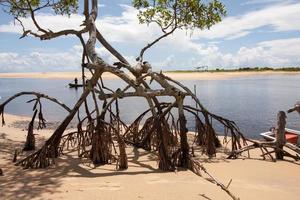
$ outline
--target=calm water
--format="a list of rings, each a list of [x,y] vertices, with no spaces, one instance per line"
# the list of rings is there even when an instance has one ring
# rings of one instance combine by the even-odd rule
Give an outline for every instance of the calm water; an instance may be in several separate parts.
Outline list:
[[[300,75],[277,75],[263,76],[259,75],[249,77],[237,78],[226,80],[193,80],[181,81],[192,90],[194,85],[197,85],[197,95],[202,102],[210,111],[235,121],[245,135],[256,138],[260,132],[266,131],[271,127],[276,125],[276,115],[279,110],[288,110],[295,102],[300,100]],[[62,101],[67,105],[72,107],[81,94],[82,90],[69,89],[67,85],[71,80],[63,79],[0,79],[0,103],[12,95],[21,91],[36,91],[45,93]],[[121,118],[128,123],[134,120],[139,114],[146,109],[147,102],[141,98],[131,98],[124,100],[120,100]],[[12,114],[32,115],[32,105],[28,105],[26,101],[32,99],[29,97],[16,99],[7,106],[5,111]],[[44,101],[44,111],[48,120],[62,120],[67,113],[54,104]],[[288,114],[287,124],[288,127],[300,130],[300,116],[295,113]],[[115,89],[124,87],[124,83],[118,80],[108,80],[106,85]],[[193,117],[188,116],[188,123],[190,130],[192,127]],[[190,99],[186,99],[186,103],[191,105]],[[171,100],[167,98],[160,98],[163,100]]]

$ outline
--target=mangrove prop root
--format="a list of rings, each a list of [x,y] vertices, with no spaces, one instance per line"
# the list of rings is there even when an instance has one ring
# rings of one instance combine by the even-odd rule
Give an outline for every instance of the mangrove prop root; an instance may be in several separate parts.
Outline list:
[[[270,146],[256,143],[245,147],[247,140],[234,122],[209,112],[191,90],[179,82],[161,73],[152,72],[150,67],[139,69],[146,64],[140,63],[132,67],[127,60],[108,43],[97,28],[98,0],[89,1],[85,0],[84,5],[85,20],[81,30],[68,29],[57,32],[44,29],[37,22],[34,17],[34,13],[43,7],[32,10],[31,3],[27,1],[29,12],[31,12],[31,19],[38,31],[26,30],[21,21],[17,18],[23,28],[23,37],[30,34],[43,40],[47,40],[66,35],[74,35],[79,38],[83,51],[81,59],[83,90],[80,97],[74,106],[70,108],[56,99],[37,92],[19,92],[0,105],[0,113],[3,125],[5,124],[4,115],[4,107],[15,98],[25,95],[35,95],[34,116],[28,127],[28,136],[27,140],[31,147],[34,142],[33,123],[38,109],[38,130],[47,126],[42,111],[40,99],[46,99],[58,105],[67,111],[67,115],[51,136],[39,150],[15,163],[26,168],[45,168],[54,163],[56,158],[67,150],[77,150],[79,157],[89,157],[94,164],[105,164],[117,161],[117,169],[128,169],[126,150],[127,144],[142,148],[149,151],[154,150],[158,152],[159,168],[163,170],[173,170],[178,166],[191,169],[197,172],[201,170],[208,173],[202,165],[193,161],[190,156],[194,152],[189,145],[187,134],[188,133],[186,115],[191,114],[196,118],[197,142],[209,157],[215,156],[219,142],[213,124],[218,123],[224,126],[225,141],[227,136],[231,136],[231,157],[237,157],[241,152],[260,147],[264,155],[272,155],[266,148]],[[118,106],[118,98],[137,97],[146,99],[149,108],[144,112],[132,123],[128,127],[121,119]],[[102,77],[102,73],[109,73],[124,81],[126,85],[123,89],[119,88],[115,90],[105,86]],[[119,61],[117,65],[107,64],[96,52],[97,41],[101,43]],[[77,130],[66,134],[66,128],[77,113],[78,121]],[[175,98],[175,103],[163,103],[158,97],[162,96]],[[215,183],[228,193],[234,199],[238,199],[225,186],[214,179]],[[196,106],[183,105],[186,97],[191,97]],[[299,148],[284,143],[283,145],[299,153]],[[144,50],[152,46],[151,44],[142,50],[138,60],[142,62]],[[153,89],[150,84],[154,81],[162,89]],[[81,120],[80,108],[84,106],[85,115]],[[86,43],[83,39],[83,33],[88,33],[88,39]],[[283,151],[283,155],[298,158],[298,155],[294,156]],[[91,75],[91,79],[86,79],[86,69]],[[92,93],[92,103],[88,103],[88,97]],[[114,112],[111,105],[116,102],[116,109]],[[172,33],[176,29],[165,34],[162,38]],[[129,72],[132,76],[125,73],[123,68]],[[101,109],[99,106],[101,101],[103,105]],[[179,115],[174,116],[173,111]]]
[[[97,124],[95,132],[93,133],[92,140],[92,146],[90,154],[90,157],[91,159],[94,164],[108,164],[112,158],[111,153],[111,135],[109,131],[105,126],[102,120],[97,120]]]
[[[283,160],[284,156],[293,158],[293,159],[297,161],[299,160],[300,148],[295,145],[292,144],[287,142],[285,138],[285,133],[286,115],[284,111],[279,111],[277,115],[277,127],[275,131],[276,138],[274,142],[263,142],[255,141],[248,139],[249,143],[253,143],[251,145],[245,146],[245,147],[233,150],[228,157],[229,158],[238,158],[243,152],[248,151],[248,152],[253,149],[260,149],[262,152],[261,156],[265,159],[267,154],[271,159],[273,161],[279,160]],[[294,154],[292,154],[284,149],[286,148],[291,150]],[[271,153],[275,153],[275,155],[276,159],[274,159]],[[269,149],[273,149],[271,151],[267,150]]]
[[[248,145],[240,149],[230,152],[228,159],[235,159],[239,157],[240,157],[243,152],[247,152],[254,149],[262,149],[264,150],[261,155],[263,157],[266,155],[268,155],[272,161],[276,161],[276,159],[271,154],[279,151],[280,155],[292,158],[296,161],[300,160],[300,148],[290,143],[286,143],[281,147],[286,147],[278,149],[278,144],[275,142],[262,142],[249,140],[248,142],[253,144],[249,145]],[[287,151],[285,148],[289,149],[296,154],[294,154],[294,155]],[[273,150],[268,150],[268,149],[272,149]]]
[[[32,119],[29,124],[28,129],[28,131],[25,144],[23,150],[26,151],[30,151],[35,149],[35,137],[33,132],[34,126],[34,122],[37,112],[37,111],[36,109],[33,115]]]

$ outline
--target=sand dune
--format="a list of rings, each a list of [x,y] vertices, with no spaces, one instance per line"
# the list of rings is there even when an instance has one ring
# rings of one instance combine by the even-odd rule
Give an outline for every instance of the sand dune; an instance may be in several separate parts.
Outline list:
[[[100,166],[95,168],[86,160],[80,160],[72,153],[68,153],[57,160],[57,165],[48,169],[28,170],[23,170],[19,167],[14,166],[11,161],[12,157],[12,153],[15,148],[22,148],[26,134],[25,127],[12,127],[13,123],[17,120],[25,121],[29,118],[17,116],[7,114],[6,119],[7,125],[0,128],[0,167],[4,172],[4,176],[0,176],[0,199],[7,199],[11,200],[20,199],[24,200],[39,199],[99,199],[103,200],[110,199],[136,200],[145,199],[149,200],[182,199],[194,200],[205,199],[230,199],[228,195],[219,188],[202,178],[197,176],[190,171],[180,170],[176,172],[164,172],[157,170],[156,155],[145,151],[128,146],[127,150],[129,162],[129,169],[124,171],[116,171],[115,165]],[[299,199],[300,193],[299,187],[300,179],[300,162],[292,162],[282,161],[274,163],[275,162],[262,161],[258,156],[259,151],[250,153],[256,159],[249,159],[227,160],[224,153],[220,152],[215,159],[209,160],[204,157],[200,158],[207,169],[224,184],[228,183],[230,179],[233,179],[229,189],[237,196],[244,200],[262,199],[291,200]],[[43,141],[51,135],[52,131],[48,129],[38,131],[37,140],[39,146],[42,145]]]

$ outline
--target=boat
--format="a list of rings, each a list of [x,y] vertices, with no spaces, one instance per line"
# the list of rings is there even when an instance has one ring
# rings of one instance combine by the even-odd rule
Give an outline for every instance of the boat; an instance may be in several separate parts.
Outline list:
[[[69,83],[69,87],[72,88],[84,87],[83,86],[83,84],[79,84]]]
[[[300,131],[295,130],[287,128],[285,128],[285,137],[287,142],[294,144],[298,146],[300,146]],[[271,129],[270,131],[259,134],[267,141],[274,141],[276,140],[275,135],[275,131],[274,133],[275,128]]]

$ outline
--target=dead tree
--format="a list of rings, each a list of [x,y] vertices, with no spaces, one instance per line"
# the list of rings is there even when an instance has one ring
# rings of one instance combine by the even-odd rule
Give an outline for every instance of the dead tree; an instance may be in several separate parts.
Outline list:
[[[293,159],[296,161],[300,160],[300,148],[297,146],[293,144],[287,142],[285,137],[285,133],[286,115],[284,111],[279,111],[277,115],[277,126],[275,132],[275,141],[267,142],[261,142],[249,139],[247,139],[248,143],[252,143],[251,145],[247,145],[242,148],[232,151],[228,157],[229,158],[237,158],[244,152],[248,152],[251,150],[256,149],[260,149],[262,153],[261,156],[265,160],[267,155],[272,161],[281,160],[283,160],[285,156]],[[275,158],[273,157],[272,153],[275,153]],[[247,156],[250,156],[249,152]]]
[[[299,113],[297,114],[300,114],[300,101],[299,101],[294,105],[295,106],[287,111],[289,113],[290,113],[295,111]]]
[[[283,151],[283,147],[286,142],[285,134],[286,116],[285,112],[283,111],[279,111],[277,115],[277,126],[275,134],[276,138],[276,148],[275,153],[276,155],[276,159],[283,160],[283,155],[284,157]]]

